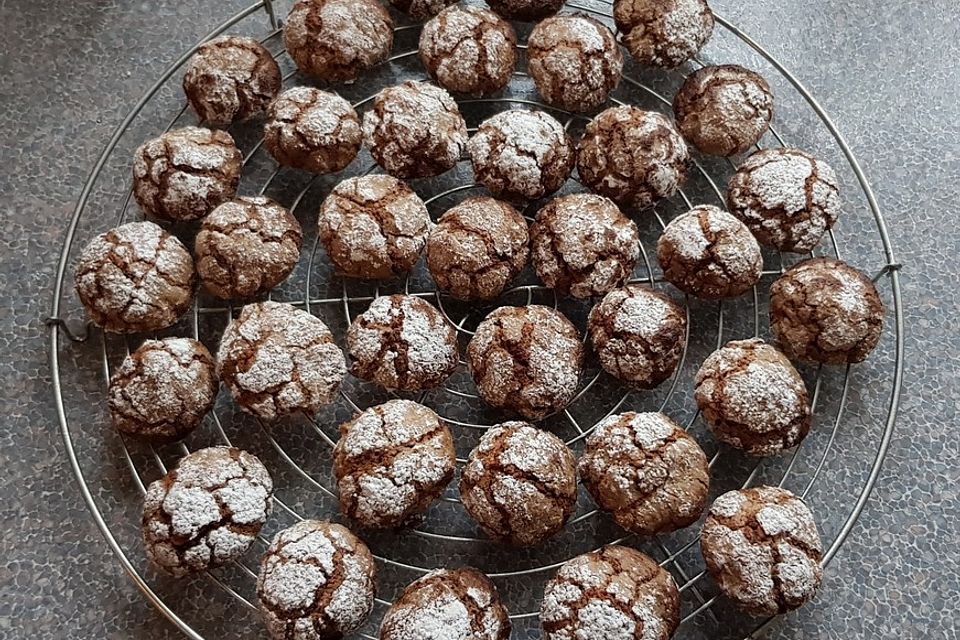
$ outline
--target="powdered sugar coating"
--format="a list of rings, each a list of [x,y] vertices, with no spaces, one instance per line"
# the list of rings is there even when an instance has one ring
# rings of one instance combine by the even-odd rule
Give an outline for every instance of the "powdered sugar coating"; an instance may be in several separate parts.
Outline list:
[[[77,294],[93,321],[106,331],[114,333],[133,333],[155,331],[173,325],[192,303],[196,279],[193,260],[181,242],[153,222],[144,221],[127,223],[97,236],[82,250],[75,272],[75,286]]]
[[[575,395],[583,367],[584,349],[575,326],[555,309],[539,305],[529,305],[525,307],[500,307],[489,314],[479,325],[467,348],[467,361],[480,397],[492,407],[519,414],[530,420],[539,420],[564,408]]]
[[[452,435],[448,428],[432,410],[413,401],[397,399],[367,409],[340,427],[340,438],[334,450],[334,474],[337,480],[341,510],[363,526],[380,529],[401,527],[418,517],[437,499],[452,478],[456,461]]]
[[[639,64],[668,69],[676,68],[696,55],[709,39],[714,29],[714,16],[705,0],[614,0],[614,17],[624,45]]]
[[[487,4],[498,14],[509,20],[533,22],[542,20],[556,13],[564,5],[564,0],[487,0]]]
[[[496,114],[483,122],[466,146],[471,158],[475,178],[494,195],[512,201],[525,201],[538,199],[557,191],[569,177],[574,165],[575,153],[572,141],[560,122],[545,112],[520,109],[512,109]]]
[[[605,25],[590,16],[576,14],[550,17],[537,24],[529,36],[527,53],[529,71],[541,96],[550,105],[573,112],[586,112],[595,109],[604,103],[613,89],[619,84],[623,63],[623,57],[613,35]]]
[[[264,112],[269,104],[277,95],[281,86],[281,75],[279,67],[269,51],[255,39],[239,36],[221,36],[201,45],[190,59],[183,80],[183,89],[192,107],[202,122],[222,126],[247,120]]]
[[[213,357],[201,343],[187,338],[168,338],[161,340],[147,340],[123,360],[110,379],[108,399],[112,422],[116,429],[126,434],[162,441],[184,437],[197,427],[213,406],[219,388]]]
[[[149,215],[172,221],[186,221],[200,219],[222,202],[234,196],[240,179],[242,156],[228,132],[197,127],[185,127],[168,131],[142,144],[134,153],[133,166],[133,194],[139,206]]]
[[[347,349],[353,363],[350,370],[354,376],[378,384],[386,389],[411,391],[428,389],[438,386],[452,374],[459,361],[459,352],[455,329],[433,305],[415,296],[403,295],[377,297],[365,312],[355,318],[347,332]]]
[[[807,434],[810,428],[811,413],[808,394],[803,380],[784,355],[759,339],[729,342],[707,358],[696,375],[695,399],[704,418],[717,439],[752,455],[763,456],[775,455],[798,444]]]
[[[298,0],[289,13],[283,29],[284,43],[287,51],[302,73],[331,82],[353,82],[365,71],[385,61],[389,56],[393,43],[393,22],[388,11],[376,0]]]
[[[464,508],[476,520],[487,535],[498,541],[524,547],[536,545],[561,530],[576,505],[576,472],[574,455],[557,436],[523,422],[507,422],[489,429],[469,456],[459,487]]]
[[[351,104],[337,94],[310,87],[294,87],[282,93],[270,106],[264,129],[264,145],[278,163],[318,174],[334,173],[343,169],[356,157],[361,147],[362,135],[359,117]]]
[[[215,447],[199,450],[189,454],[161,479],[151,483],[146,492],[142,522],[145,551],[149,559],[165,572],[179,576],[206,570],[237,559],[249,549],[270,513],[273,483],[266,469],[255,456],[235,448]]]
[[[578,146],[577,157],[578,172],[585,185],[622,206],[631,206],[640,210],[649,208],[662,199],[674,195],[686,178],[689,157],[686,144],[667,118],[661,114],[626,105],[609,108],[597,115],[587,126]]]
[[[680,595],[672,576],[647,556],[630,548],[612,545],[599,550],[575,557],[561,566],[556,575],[546,585],[540,616],[545,640],[579,640],[594,639],[617,640],[669,640],[679,623],[680,611]]]
[[[364,141],[374,159],[390,174],[403,179],[435,176],[452,169],[464,153],[468,137],[466,125],[455,101],[444,89],[424,82],[409,81],[384,89],[375,96],[372,108],[363,115],[363,129]]]
[[[479,96],[495,93],[503,88],[509,82],[516,63],[516,35],[511,25],[491,11],[479,7],[455,5],[445,9],[424,25],[419,42],[420,57],[430,77],[441,86],[450,91]]]
[[[319,318],[285,303],[268,301],[245,306],[237,319],[224,330],[217,357],[219,375],[235,400],[243,410],[265,420],[273,420],[297,412],[313,415],[323,406],[333,401],[338,391],[346,369],[343,353],[334,342],[331,332]]]
[[[624,285],[630,276],[640,255],[638,230],[634,222],[626,217],[612,201],[594,194],[573,194],[556,198],[540,209],[531,228],[531,255],[533,264],[540,279],[559,294],[582,298],[605,294],[617,287]]]
[[[376,568],[373,557],[366,545],[346,528],[338,524],[308,520],[304,520],[278,533],[263,557],[257,582],[257,591],[261,612],[269,635],[276,640],[323,640],[342,637],[360,628],[372,612],[376,587]]]
[[[657,258],[667,280],[683,292],[705,299],[731,298],[742,294],[758,282],[762,273],[763,261],[759,245],[747,227],[732,215],[712,205],[700,205],[670,221],[657,243]]]
[[[841,261],[830,258],[817,258],[802,262],[790,269],[771,285],[770,306],[770,319],[771,329],[777,343],[791,359],[807,362],[831,364],[861,363],[876,347],[882,333],[885,309],[875,285],[865,274]]]
[[[758,616],[782,614],[801,606],[813,597],[822,579],[822,548],[812,513],[804,502],[785,489],[765,486],[722,494],[710,510],[701,535],[701,547],[707,567],[722,592],[746,612]]]

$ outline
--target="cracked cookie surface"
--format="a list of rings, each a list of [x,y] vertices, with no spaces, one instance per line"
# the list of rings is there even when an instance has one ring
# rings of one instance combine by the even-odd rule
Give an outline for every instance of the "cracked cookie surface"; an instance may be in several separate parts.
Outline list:
[[[709,510],[701,535],[701,548],[707,568],[722,592],[744,611],[754,616],[768,616],[782,614],[797,608],[812,599],[822,580],[822,547],[812,513],[803,501],[785,489],[765,486],[727,492],[717,498]]]
[[[613,15],[624,45],[636,61],[643,65],[667,69],[678,67],[696,55],[711,37],[715,22],[713,14],[705,0],[614,0]]]
[[[75,272],[75,290],[93,322],[108,332],[123,334],[155,331],[171,326],[186,312],[192,302],[196,279],[193,260],[181,242],[153,222],[129,222],[97,236],[82,250]]]
[[[239,406],[245,411],[259,418],[270,421],[297,412],[312,415],[335,399],[346,369],[344,356],[326,325],[318,318],[289,304],[268,301],[245,306],[236,320],[230,323],[224,331],[217,356],[218,373]]]
[[[161,479],[151,483],[146,492],[142,522],[144,545],[147,556],[159,568],[174,576],[181,576],[206,570],[240,558],[251,546],[270,513],[273,483],[265,467],[255,456],[235,448],[213,447],[191,452]]]
[[[367,409],[340,427],[340,438],[334,449],[333,471],[337,481],[341,511],[362,526],[377,529],[400,528],[419,518],[441,494],[452,478],[456,462],[453,438],[449,429],[434,411],[413,401],[397,399]]]
[[[486,534],[496,541],[522,547],[535,546],[561,530],[574,509],[577,495],[576,464],[573,454],[557,436],[524,422],[511,421],[491,427],[470,454],[459,485],[459,490],[464,508],[478,523]]]

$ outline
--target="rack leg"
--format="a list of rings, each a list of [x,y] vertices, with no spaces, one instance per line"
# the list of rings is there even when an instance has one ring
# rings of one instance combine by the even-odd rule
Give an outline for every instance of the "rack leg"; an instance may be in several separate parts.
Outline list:
[[[263,0],[264,9],[268,16],[271,27],[275,30],[280,27],[280,22],[277,18],[273,4],[273,0]]]
[[[875,283],[881,278],[889,273],[894,271],[898,271],[902,268],[902,264],[898,263],[891,264],[887,264],[872,278],[872,282]]]

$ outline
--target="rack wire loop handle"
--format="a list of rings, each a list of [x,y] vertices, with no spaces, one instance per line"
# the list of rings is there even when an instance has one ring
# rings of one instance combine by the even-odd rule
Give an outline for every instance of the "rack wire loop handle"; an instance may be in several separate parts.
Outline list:
[[[77,343],[81,343],[85,342],[89,339],[93,325],[92,321],[88,321],[84,324],[82,329],[76,330],[72,329],[66,320],[58,317],[49,316],[43,319],[45,325],[52,328],[56,327],[63,332],[66,337],[72,342]]]

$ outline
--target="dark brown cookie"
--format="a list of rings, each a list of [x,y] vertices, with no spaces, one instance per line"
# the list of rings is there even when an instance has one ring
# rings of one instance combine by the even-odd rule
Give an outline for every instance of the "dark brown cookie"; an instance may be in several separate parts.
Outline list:
[[[408,15],[414,20],[421,21],[426,20],[439,14],[447,7],[456,3],[458,0],[389,0],[390,4],[400,11]]]
[[[487,0],[487,4],[498,14],[509,20],[533,22],[542,20],[558,12],[564,4],[564,0]]]
[[[669,69],[675,68],[694,57],[711,37],[715,23],[713,14],[705,0],[615,0],[613,10],[614,19],[624,45],[638,63],[643,65]]]

